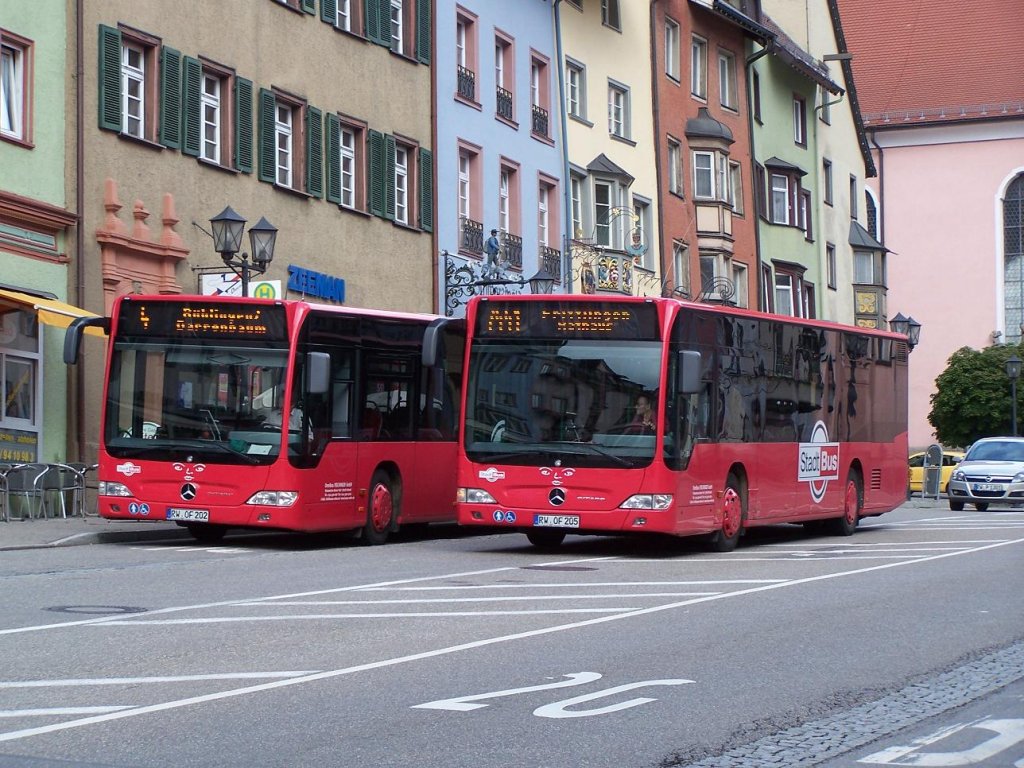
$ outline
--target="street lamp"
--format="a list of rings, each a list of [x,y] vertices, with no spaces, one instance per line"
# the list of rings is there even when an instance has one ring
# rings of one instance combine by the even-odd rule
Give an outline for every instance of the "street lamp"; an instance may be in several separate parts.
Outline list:
[[[893,332],[907,336],[907,341],[908,347],[911,353],[920,340],[921,324],[911,317],[905,317],[899,312],[896,316],[890,319],[890,327]]]
[[[527,281],[530,287],[531,293],[535,294],[548,295],[552,294],[555,278],[547,272],[542,265],[539,270]]]
[[[225,264],[241,278],[242,296],[248,296],[249,276],[252,271],[258,274],[264,274],[273,258],[277,232],[278,230],[263,217],[249,229],[250,247],[252,258],[251,264],[247,253],[240,253],[243,232],[246,220],[228,206],[217,216],[210,219],[213,235],[215,249],[221,256]]]
[[[1017,355],[1013,355],[1005,361],[1005,370],[1010,381],[1011,391],[1011,416],[1012,436],[1017,437],[1017,400],[1016,389],[1017,381],[1021,373],[1022,361]]]

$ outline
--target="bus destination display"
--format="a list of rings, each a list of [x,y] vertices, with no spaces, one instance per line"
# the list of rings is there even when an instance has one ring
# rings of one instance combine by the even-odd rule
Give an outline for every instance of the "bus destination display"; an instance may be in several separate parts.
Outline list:
[[[656,305],[644,303],[536,301],[511,302],[490,300],[479,305],[476,333],[477,337],[501,338],[525,337],[530,338],[601,339],[632,340],[659,340]]]
[[[215,303],[122,301],[118,327],[122,334],[147,336],[224,338],[287,341],[285,310],[279,306]]]

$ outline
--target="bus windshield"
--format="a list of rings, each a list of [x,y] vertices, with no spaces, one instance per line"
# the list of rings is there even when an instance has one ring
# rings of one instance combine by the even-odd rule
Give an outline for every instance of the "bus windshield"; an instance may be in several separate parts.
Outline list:
[[[655,457],[657,416],[661,411],[658,395],[661,345],[658,341],[563,340],[517,339],[473,343],[466,400],[465,449],[471,461],[527,465],[541,465],[561,460],[573,466],[607,467],[646,466]]]
[[[112,456],[123,458],[174,459],[187,452],[194,460],[212,463],[269,464],[279,455],[284,428],[289,430],[289,444],[301,445],[301,403],[289,408],[283,399],[287,374],[288,352],[284,345],[256,347],[222,341],[213,342],[191,339],[116,340],[112,356],[104,436],[105,446]]]

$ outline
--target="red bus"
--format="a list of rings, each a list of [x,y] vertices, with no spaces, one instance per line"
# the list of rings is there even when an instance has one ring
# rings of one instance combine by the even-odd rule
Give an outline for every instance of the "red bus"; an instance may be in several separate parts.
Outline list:
[[[557,547],[568,533],[651,532],[684,536],[707,534],[712,549],[729,552],[747,527],[799,522],[851,535],[861,517],[882,514],[905,502],[907,449],[907,338],[893,333],[664,298],[525,295],[475,298],[467,308],[468,351],[460,445],[457,510],[459,524],[500,527],[523,532],[536,547]]]
[[[465,343],[463,322],[433,316],[316,305],[307,302],[224,297],[131,295],[118,299],[109,318],[84,318],[71,326],[65,344],[65,361],[76,361],[82,332],[87,325],[103,325],[110,335],[98,462],[99,512],[104,518],[178,521],[199,540],[217,540],[231,527],[304,531],[355,530],[365,543],[380,544],[403,523],[454,522],[457,417]]]

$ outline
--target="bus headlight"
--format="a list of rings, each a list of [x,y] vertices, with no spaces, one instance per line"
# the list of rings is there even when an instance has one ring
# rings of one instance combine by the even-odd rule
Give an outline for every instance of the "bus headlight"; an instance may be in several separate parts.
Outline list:
[[[122,483],[106,481],[99,481],[98,486],[98,495],[103,496],[128,497],[133,496],[132,492]]]
[[[461,503],[490,504],[495,504],[497,503],[493,496],[485,490],[474,488],[458,488],[456,502]]]
[[[622,509],[637,510],[666,510],[671,507],[673,498],[672,494],[640,494],[629,497],[621,506]]]
[[[245,504],[252,505],[286,507],[293,505],[298,499],[298,492],[290,491],[265,491],[256,492]]]

